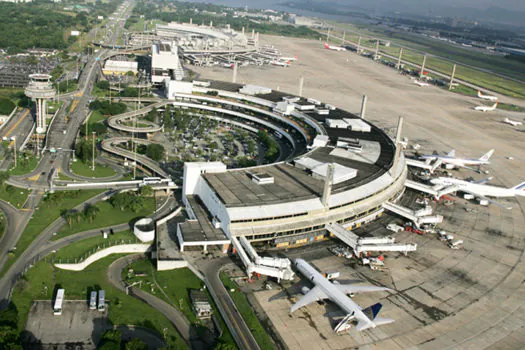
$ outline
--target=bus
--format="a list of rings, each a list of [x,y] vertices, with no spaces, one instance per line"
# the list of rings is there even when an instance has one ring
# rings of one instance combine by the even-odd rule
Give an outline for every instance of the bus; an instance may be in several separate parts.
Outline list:
[[[64,298],[65,290],[66,289],[58,289],[57,292],[53,309],[54,315],[61,315],[62,313],[62,307]]]
[[[105,311],[105,292],[104,290],[100,290],[98,293],[98,311],[102,311],[101,312]]]
[[[157,184],[162,182],[162,179],[159,177],[147,177],[143,178],[143,183],[144,185]]]
[[[96,291],[92,291],[90,295],[89,307],[92,311],[93,310],[97,309],[97,293]]]

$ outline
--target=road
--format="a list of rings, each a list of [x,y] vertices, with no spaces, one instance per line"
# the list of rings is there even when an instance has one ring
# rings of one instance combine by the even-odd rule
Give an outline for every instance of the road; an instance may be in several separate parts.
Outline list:
[[[149,305],[162,313],[175,327],[187,345],[191,345],[191,349],[206,349],[205,345],[199,340],[197,335],[189,322],[181,312],[166,302],[152,295],[137,288],[129,287],[129,293],[133,296]],[[113,262],[109,267],[107,273],[108,280],[117,288],[126,293],[126,288],[127,284],[122,280],[122,270],[127,267],[130,263],[144,258],[144,255],[140,254],[136,254],[123,257]]]
[[[208,261],[203,261],[199,266],[205,277],[206,284],[219,309],[220,312],[237,344],[241,349],[254,350],[260,348],[247,325],[242,316],[238,311],[234,303],[219,277],[219,272],[223,266],[231,262],[230,258],[226,257],[220,259]]]

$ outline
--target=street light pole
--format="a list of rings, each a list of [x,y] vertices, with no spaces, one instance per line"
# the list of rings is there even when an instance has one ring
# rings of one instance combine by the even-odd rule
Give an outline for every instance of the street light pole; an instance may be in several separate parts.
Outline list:
[[[17,154],[16,149],[17,151],[16,139],[17,139],[15,135],[14,140],[14,166],[16,169],[17,165]]]
[[[95,168],[95,136],[95,132],[92,132],[92,169],[94,172]]]

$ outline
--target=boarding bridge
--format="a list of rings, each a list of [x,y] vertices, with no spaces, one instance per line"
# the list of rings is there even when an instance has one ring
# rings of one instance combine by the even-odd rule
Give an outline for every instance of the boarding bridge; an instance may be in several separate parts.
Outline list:
[[[434,162],[434,164],[431,164],[430,161],[424,162],[413,159],[406,158],[406,164],[409,166],[421,168],[427,170],[431,173],[435,173],[433,172],[442,164],[442,160],[439,159]]]
[[[418,213],[423,214],[428,213],[428,207],[424,209],[417,212],[405,207],[389,202],[385,202],[382,206],[386,209],[392,212],[408,219],[414,223],[418,227],[423,224],[434,224],[441,223],[444,217],[440,215],[418,215]]]
[[[354,250],[357,245],[359,240],[359,236],[358,236],[354,233],[351,231],[346,229],[342,226],[340,224],[334,223],[332,224],[326,224],[325,227],[328,231],[334,235]]]
[[[412,189],[433,195],[433,196],[437,198],[438,192],[434,187],[423,184],[415,181],[409,180],[407,179],[405,182],[405,186]]]
[[[415,251],[417,248],[417,244],[405,244],[395,243],[395,238],[391,237],[363,237],[361,238],[351,231],[347,230],[338,223],[324,225],[326,229],[352,248],[355,254],[358,256],[362,253],[373,251],[391,251],[402,252],[406,255],[410,251]]]
[[[415,251],[417,250],[417,244],[413,243],[404,244],[398,243],[394,243],[390,244],[382,244],[358,245],[354,251],[358,256],[362,253],[370,252],[374,251],[379,252],[389,251],[394,252],[403,252],[406,256],[408,252]]]
[[[233,245],[246,268],[246,271],[249,277],[254,273],[274,277],[281,281],[281,279],[288,280],[293,280],[294,276],[294,272],[291,269],[291,263],[289,259],[273,258],[263,258],[259,256],[245,237],[240,237],[242,245],[238,238],[232,235],[231,240]],[[249,254],[253,258],[253,262],[250,258]],[[249,252],[247,254],[244,248]]]

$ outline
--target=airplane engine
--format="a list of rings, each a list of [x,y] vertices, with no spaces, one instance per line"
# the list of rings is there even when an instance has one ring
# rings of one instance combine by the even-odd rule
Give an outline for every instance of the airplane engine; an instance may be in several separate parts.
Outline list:
[[[452,164],[446,164],[446,169],[450,170],[454,169],[454,165]]]
[[[309,288],[305,286],[301,288],[301,292],[305,295],[310,291],[310,288]]]

